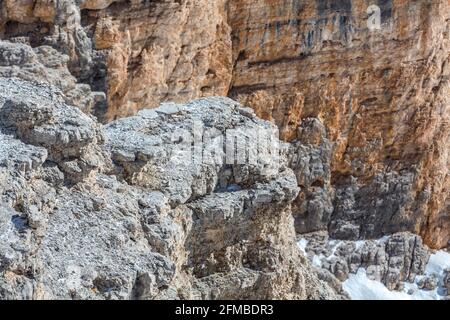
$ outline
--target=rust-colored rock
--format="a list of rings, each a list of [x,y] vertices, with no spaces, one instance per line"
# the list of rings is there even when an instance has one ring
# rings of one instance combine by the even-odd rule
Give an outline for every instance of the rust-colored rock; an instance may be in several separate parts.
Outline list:
[[[5,0],[0,5],[0,37],[18,41],[26,39],[35,46],[48,44],[69,55],[68,69],[82,82],[89,84],[96,91],[105,91],[107,101],[96,106],[94,112],[103,122],[135,113],[139,109],[157,107],[161,101],[183,102],[202,96],[227,95],[253,108],[260,117],[274,121],[280,128],[281,138],[290,141],[302,141],[316,150],[322,166],[328,168],[323,175],[305,179],[298,203],[297,221],[308,220],[299,230],[328,228],[333,236],[341,238],[371,238],[398,231],[412,231],[423,236],[426,243],[434,247],[445,247],[450,239],[450,178],[449,173],[450,63],[450,5],[448,1],[366,0],[221,0],[217,1],[193,0],[140,1],[86,0],[78,4],[71,0]],[[325,132],[319,130],[314,118],[324,124]],[[309,221],[311,216],[320,216],[321,223]],[[305,160],[312,169],[316,160]],[[331,155],[324,151],[331,147]],[[376,25],[378,12],[380,25]]]
[[[378,237],[380,233],[404,229],[422,234],[428,244],[437,247],[445,246],[450,239],[449,176],[449,121],[450,117],[449,82],[449,28],[450,6],[447,1],[374,1],[381,9],[381,29],[372,31],[368,28],[367,1],[273,1],[245,0],[231,2],[229,10],[229,23],[233,31],[233,53],[235,64],[230,95],[252,106],[263,118],[275,120],[280,126],[284,138],[295,139],[296,126],[291,123],[309,117],[318,117],[325,124],[329,138],[333,144],[332,172],[331,181],[337,192],[331,230],[337,237]],[[278,100],[275,107],[262,108],[274,99]],[[353,229],[349,235],[345,229]]]
[[[225,21],[226,16],[225,12],[224,1],[197,1],[138,2],[128,5],[118,2],[104,10],[87,12],[85,18],[95,30],[94,42],[96,49],[109,49],[106,60],[108,74],[106,87],[108,92],[108,109],[105,116],[107,120],[135,113],[137,109],[157,107],[161,101],[187,101],[197,97],[227,94],[232,72],[230,30]]]

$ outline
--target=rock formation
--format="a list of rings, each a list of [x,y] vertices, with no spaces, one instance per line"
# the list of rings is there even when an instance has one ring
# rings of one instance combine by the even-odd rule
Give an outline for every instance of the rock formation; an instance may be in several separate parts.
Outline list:
[[[248,0],[231,2],[229,23],[232,29],[235,67],[230,92],[231,96],[252,107],[264,118],[274,120],[280,127],[282,137],[289,140],[298,138],[298,128],[304,118],[317,117],[325,124],[327,139],[332,143],[331,168],[331,179],[324,179],[325,185],[331,183],[335,190],[334,209],[329,227],[331,233],[336,237],[347,239],[379,237],[387,233],[409,230],[421,234],[429,245],[436,247],[446,246],[450,239],[449,176],[449,98],[450,6],[448,1],[278,1],[272,2]],[[381,24],[379,30],[371,30],[368,26],[367,10],[370,4],[379,5]],[[313,197],[321,197],[323,187]],[[327,212],[328,201],[324,201],[322,205]]]
[[[331,298],[342,294],[333,277],[343,279],[353,268],[348,253],[327,269],[313,270],[295,246],[295,233],[329,234],[332,239],[375,239],[394,234],[385,247],[374,242],[359,253],[358,259],[391,289],[423,272],[427,254],[420,241],[432,248],[445,248],[450,242],[450,62],[450,4],[445,0],[428,1],[386,0],[216,0],[161,0],[4,0],[0,2],[0,144],[1,236],[8,240],[0,245],[0,297],[22,298]],[[250,164],[228,164],[218,149],[227,130],[256,131],[271,130],[270,140],[280,146],[280,158],[264,157]],[[194,146],[199,123],[207,140],[199,152],[210,155],[206,163],[186,157],[191,142]],[[362,257],[372,249],[405,265]],[[433,287],[433,279],[423,280],[423,287]],[[60,279],[67,286],[57,287]],[[257,151],[251,148],[248,157]]]
[[[299,191],[293,171],[269,157],[255,163],[243,164],[225,162],[219,134],[231,129],[247,132],[260,129],[276,132],[274,125],[259,119],[249,110],[226,98],[219,98],[195,101],[188,105],[167,104],[153,110],[144,110],[136,116],[116,121],[104,126],[77,108],[66,104],[63,93],[53,87],[12,78],[0,78],[0,122],[1,156],[0,186],[1,190],[0,299],[98,299],[177,299],[181,298],[262,299],[286,298],[299,299],[334,298],[334,293],[327,285],[319,280],[297,248],[291,206]],[[212,154],[211,161],[187,161],[192,142],[178,141],[192,134],[196,123],[208,128],[203,135],[212,138],[201,145],[201,154]]]
[[[206,1],[202,0],[188,1],[112,1],[47,0],[13,1],[8,0],[0,4],[0,37],[29,42],[32,46],[49,45],[68,55],[68,68],[81,82],[89,84],[96,91],[107,92],[107,104],[99,102],[96,108],[97,115],[104,120],[110,120],[122,116],[134,114],[139,109],[159,106],[161,101],[188,101],[198,97],[216,95],[226,95],[232,75],[232,62],[230,29],[226,22],[225,1]]]
[[[283,141],[301,140],[302,128],[315,118],[324,124],[322,161],[331,168],[320,179],[303,186],[295,213],[299,232],[321,230],[326,226],[335,237],[350,239],[377,237],[397,231],[410,231],[420,234],[431,247],[445,247],[450,239],[449,197],[449,30],[450,6],[446,0],[433,1],[355,0],[278,0],[162,1],[4,0],[0,6],[0,35],[3,39],[30,44],[35,49],[23,56],[37,69],[40,63],[50,67],[56,72],[72,73],[63,80],[73,104],[89,110],[103,121],[134,114],[140,109],[157,107],[163,101],[186,102],[195,98],[216,95],[227,95],[254,109],[257,115],[278,124]],[[50,83],[53,78],[53,71],[43,76]],[[65,55],[58,58],[53,49]],[[55,57],[44,63],[50,54]],[[86,85],[94,92],[91,96]]]
[[[359,268],[366,269],[369,278],[384,283],[386,287],[392,290],[400,290],[403,282],[413,282],[418,275],[423,275],[430,256],[429,250],[423,245],[422,240],[419,236],[408,233],[397,233],[389,237],[376,240],[370,240],[357,242],[351,241],[344,241],[340,243],[336,241],[331,241],[326,233],[320,232],[304,235],[308,242],[306,249],[307,255],[315,255],[322,258],[320,264],[321,272],[329,273],[329,277],[336,278],[335,282],[347,280],[349,273],[356,273]]]

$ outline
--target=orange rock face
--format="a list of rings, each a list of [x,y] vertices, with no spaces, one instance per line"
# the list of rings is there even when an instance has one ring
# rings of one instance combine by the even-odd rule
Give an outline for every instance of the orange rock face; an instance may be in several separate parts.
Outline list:
[[[5,39],[30,35],[30,27],[49,26],[48,30],[31,36],[33,41],[63,49],[70,59],[69,68],[81,81],[89,84],[97,91],[106,91],[107,100],[99,114],[104,121],[133,114],[139,109],[156,107],[163,101],[182,102],[204,96],[227,95],[253,108],[260,117],[274,121],[280,128],[280,136],[287,141],[301,140],[319,151],[330,147],[330,156],[318,157],[328,173],[311,182],[302,181],[297,220],[319,215],[325,218],[297,231],[313,231],[326,228],[337,238],[370,238],[397,231],[412,231],[420,234],[431,247],[444,247],[450,239],[450,124],[450,35],[450,3],[446,0],[313,0],[197,0],[133,1],[91,0],[76,4],[71,0],[6,0],[1,5],[0,36]],[[318,119],[324,126],[324,134],[318,127],[311,119]],[[317,195],[327,194],[325,201]]]
[[[369,28],[368,8],[371,1],[287,1],[244,0],[231,2],[229,9],[229,21],[233,34],[233,54],[235,66],[229,95],[254,108],[261,117],[274,120],[280,127],[284,139],[296,139],[297,125],[307,117],[318,117],[325,125],[328,137],[333,145],[331,182],[337,193],[331,226],[336,236],[348,236],[348,229],[352,237],[377,237],[379,233],[401,228],[409,229],[421,234],[430,245],[437,247],[445,246],[450,238],[449,156],[450,148],[449,28],[450,6],[449,1],[373,1],[380,10],[379,28]],[[345,191],[350,185],[359,190],[354,192]]]
[[[134,114],[139,109],[156,107],[163,101],[187,101],[198,97],[216,95],[226,95],[232,74],[230,29],[226,23],[224,1],[169,1],[157,3],[147,2],[131,5],[118,3],[100,11],[87,11],[86,18],[95,29],[94,45],[97,50],[108,49],[106,61],[108,73],[107,85],[108,93],[108,107],[106,119]]]

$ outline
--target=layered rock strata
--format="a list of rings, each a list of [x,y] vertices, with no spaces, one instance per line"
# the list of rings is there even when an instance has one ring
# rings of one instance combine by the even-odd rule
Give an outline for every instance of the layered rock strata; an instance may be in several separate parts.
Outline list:
[[[228,129],[243,132],[266,130],[278,142],[274,125],[257,118],[252,111],[227,98],[211,98],[184,105],[166,104],[154,110],[144,110],[136,116],[101,125],[93,117],[66,103],[64,93],[54,87],[13,78],[0,77],[0,268],[0,299],[332,299],[336,297],[332,289],[318,278],[307,260],[297,249],[291,206],[299,191],[294,172],[286,166],[287,160],[269,156],[252,163],[226,162],[221,137]],[[187,137],[195,137],[196,125],[205,128],[199,150],[201,155],[211,155],[208,161],[188,161],[192,144]]]
[[[298,139],[305,118],[318,117],[325,126],[325,136],[332,145],[329,180],[326,175],[312,199],[314,205],[330,184],[335,191],[333,212],[327,228],[334,237],[346,239],[378,238],[384,234],[407,230],[422,234],[429,245],[436,247],[446,246],[450,238],[449,179],[449,91],[449,55],[450,7],[447,1],[273,1],[231,1],[229,20],[233,37],[233,53],[235,64],[230,95],[255,109],[257,114],[278,124],[283,138],[290,140]],[[369,5],[376,5],[380,10],[380,26],[375,29],[369,28]],[[323,208],[299,214],[329,216],[329,202],[326,198],[320,203]],[[315,229],[324,228],[318,224]]]
[[[393,232],[410,231],[421,235],[427,244],[436,248],[445,247],[450,239],[449,174],[449,51],[450,6],[447,1],[353,0],[300,0],[158,1],[4,0],[0,5],[0,38],[31,45],[17,63],[30,65],[37,70],[41,64],[54,71],[41,72],[39,77],[49,83],[62,82],[67,102],[95,114],[103,122],[135,113],[140,109],[157,107],[162,101],[185,102],[194,98],[215,95],[227,95],[254,109],[257,115],[278,125],[282,139],[303,145],[304,133],[311,125],[316,132],[308,148],[315,150],[313,158],[303,156],[300,147],[294,160],[300,172],[315,170],[310,177],[298,179],[301,192],[294,205],[297,232],[308,232],[327,229],[334,237],[345,239],[377,238]],[[23,78],[29,75],[26,70],[7,72]],[[67,74],[62,81],[54,78],[55,72]]]
[[[320,268],[320,278],[327,279],[329,283],[339,283],[346,280],[351,273],[355,274],[361,268],[365,269],[369,279],[381,282],[390,290],[403,290],[403,282],[414,282],[417,277],[424,274],[430,257],[430,251],[423,243],[419,236],[409,233],[397,233],[377,240],[357,241],[340,241],[332,240],[325,232],[317,232],[304,235],[307,245],[305,249],[309,257],[315,257],[315,267]]]

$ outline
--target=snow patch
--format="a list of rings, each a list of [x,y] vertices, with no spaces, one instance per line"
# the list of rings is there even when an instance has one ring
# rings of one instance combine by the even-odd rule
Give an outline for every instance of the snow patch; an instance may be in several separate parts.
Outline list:
[[[348,293],[352,300],[431,300],[438,299],[436,292],[432,291],[427,292],[422,290],[417,290],[412,294],[408,294],[407,291],[413,289],[405,286],[405,290],[401,292],[390,290],[380,282],[371,280],[367,277],[366,271],[361,267],[356,274],[350,274],[348,279],[343,284],[343,289]]]
[[[300,239],[297,243],[297,244],[299,248],[303,253],[306,257],[306,249],[308,242],[309,241],[304,238]]]
[[[383,284],[377,281],[371,280],[367,277],[366,270],[361,267],[356,274],[350,274],[348,279],[343,282],[343,289],[348,293],[352,300],[440,300],[444,298],[444,292],[441,288],[430,291],[419,289],[416,283],[412,283],[404,282],[404,291],[391,291]],[[437,251],[436,253],[431,255],[429,262],[426,269],[425,275],[429,276],[433,274],[437,276],[440,288],[442,285],[444,276],[444,270],[450,267],[450,254],[444,251]],[[423,276],[416,277],[416,282],[423,277]]]
[[[312,263],[314,267],[315,266],[319,268],[323,267],[322,266],[322,259],[325,257],[322,255],[314,255],[312,259]]]
[[[448,268],[450,268],[450,253],[443,251],[437,251],[435,254],[431,255],[429,262],[426,269],[426,273],[429,274],[434,274],[438,276],[442,274],[443,274],[444,270]]]
[[[450,253],[440,250],[431,255],[424,275],[416,277],[415,283],[404,282],[404,289],[401,291],[391,291],[381,282],[369,279],[364,268],[359,268],[356,274],[349,274],[349,278],[342,283],[342,287],[348,294],[352,300],[443,300],[445,293],[443,288],[444,270],[450,268]],[[331,252],[327,257],[322,254],[316,255],[310,255],[309,258],[313,266],[320,268],[322,267],[323,261],[332,259],[335,255],[336,251],[343,242],[339,240],[330,240],[327,245]],[[436,276],[438,280],[438,288],[434,290],[430,291],[419,289],[417,282],[426,276],[432,275]],[[306,238],[301,238],[297,243],[300,250],[307,256],[306,249],[309,242]],[[355,242],[355,250],[359,250],[365,245],[366,241],[359,240]],[[385,236],[375,241],[383,245],[389,240],[389,236]]]

